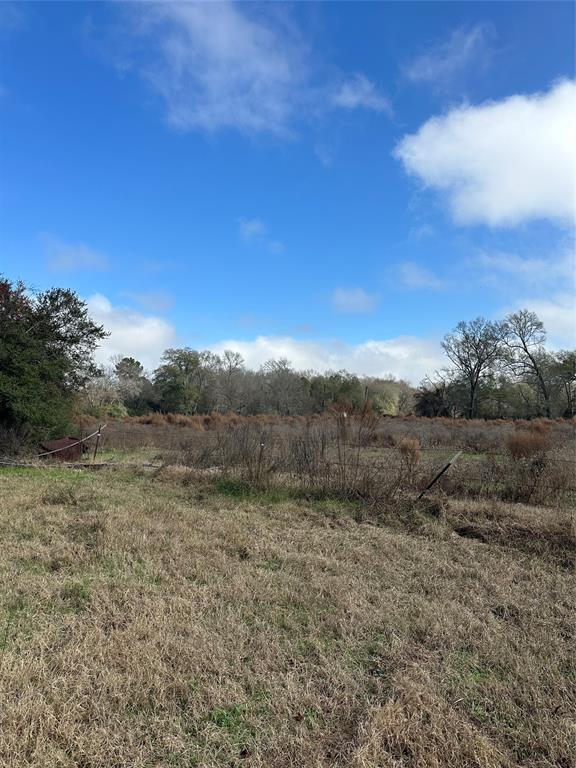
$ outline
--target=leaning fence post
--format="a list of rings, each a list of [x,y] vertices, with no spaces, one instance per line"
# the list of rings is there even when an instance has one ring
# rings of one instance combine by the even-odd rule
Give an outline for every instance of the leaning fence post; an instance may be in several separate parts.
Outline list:
[[[97,432],[95,445],[94,452],[92,460],[92,462],[95,462],[100,439],[102,426],[99,426],[98,432]]]
[[[462,453],[462,450],[459,450],[433,479],[421,492],[418,496],[417,500],[421,499],[425,493],[426,493],[449,468],[459,457]]]

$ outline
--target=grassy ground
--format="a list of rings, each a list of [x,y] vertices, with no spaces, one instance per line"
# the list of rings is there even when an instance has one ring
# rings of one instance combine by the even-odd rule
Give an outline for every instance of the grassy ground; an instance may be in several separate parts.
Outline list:
[[[8,767],[257,766],[271,768],[338,766],[356,768],[460,768],[518,766],[570,768],[574,752],[575,683],[571,520],[560,511],[486,501],[444,502],[439,518],[383,510],[368,520],[356,504],[291,499],[288,493],[246,494],[238,485],[190,483],[184,468],[160,473],[127,471],[2,470],[0,480],[0,762]]]

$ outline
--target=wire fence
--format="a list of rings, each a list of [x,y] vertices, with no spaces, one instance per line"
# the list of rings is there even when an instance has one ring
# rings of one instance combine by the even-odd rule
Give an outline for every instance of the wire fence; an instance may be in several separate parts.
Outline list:
[[[99,426],[99,428],[90,435],[54,449],[36,454],[28,458],[28,461],[23,461],[15,458],[3,457],[0,460],[0,466],[29,467],[37,467],[43,465],[33,461],[39,459],[43,459],[72,449],[78,446],[87,443],[90,439],[96,438],[96,448],[93,460],[94,461],[96,457],[96,452],[101,434],[103,429],[107,427],[106,423]],[[62,462],[62,465],[85,465],[87,462]]]
[[[463,445],[459,461],[438,481],[437,488],[447,493],[457,495],[499,496],[512,483],[519,485],[533,483],[534,473],[538,473],[538,486],[542,494],[552,497],[559,493],[571,495],[576,493],[576,459],[556,456],[547,450],[543,465],[515,462],[509,453],[498,451],[474,451]],[[349,475],[353,472],[373,473],[383,482],[399,471],[402,461],[399,446],[358,445],[354,440],[339,442],[340,457],[335,442],[331,443],[321,457],[315,456],[318,474],[328,473]],[[459,446],[422,446],[418,448],[419,457],[412,471],[404,475],[407,487],[420,492],[446,463]],[[248,465],[256,459],[270,466],[276,464],[280,473],[285,472],[291,461],[287,455],[282,455],[286,447],[282,439],[273,440],[270,435],[258,437],[255,446],[244,445],[242,452],[253,453],[251,457],[244,455],[241,461]],[[63,452],[99,439],[107,424],[103,424],[90,434],[69,444],[22,459],[7,456],[0,458],[0,467],[26,468],[53,467],[51,460]],[[144,462],[125,461],[121,458],[95,463],[96,452],[90,462],[58,460],[59,467],[78,468],[122,467],[158,469],[164,464],[179,460],[169,452]],[[211,456],[210,444],[217,449],[217,433],[199,433],[196,448],[201,452],[202,445]],[[213,467],[223,469],[227,463],[218,460],[216,450]],[[202,467],[202,463],[190,456],[190,466]]]

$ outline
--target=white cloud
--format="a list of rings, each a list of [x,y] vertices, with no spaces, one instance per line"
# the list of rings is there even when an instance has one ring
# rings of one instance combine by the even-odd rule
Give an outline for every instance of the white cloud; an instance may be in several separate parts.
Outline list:
[[[503,317],[510,311],[526,308],[536,313],[543,322],[548,333],[551,348],[572,347],[576,346],[576,254],[573,248],[564,248],[560,246],[545,257],[527,257],[505,252],[487,253],[480,253],[471,268],[478,267],[480,271],[471,278],[507,296],[508,306],[500,311],[499,316]]]
[[[398,265],[398,276],[403,286],[413,289],[441,290],[444,286],[444,282],[438,277],[430,271],[410,261],[406,261]]]
[[[107,363],[113,355],[136,357],[147,370],[156,367],[163,352],[166,348],[174,345],[176,336],[174,327],[163,319],[152,315],[145,315],[125,307],[116,307],[102,294],[95,294],[86,300],[90,317],[96,322],[103,325],[106,331],[110,332],[110,336],[101,343],[96,353],[96,360],[100,363]]]
[[[514,253],[502,252],[491,253],[482,251],[475,259],[475,263],[481,270],[481,280],[484,284],[496,288],[501,288],[509,293],[513,289],[517,290],[534,289],[548,289],[560,286],[574,285],[576,278],[576,254],[568,248],[566,251],[554,254],[548,258],[536,257],[525,257]]]
[[[249,219],[242,217],[239,220],[239,230],[240,234],[243,239],[249,240],[257,236],[264,235],[266,231],[266,227],[260,219]]]
[[[463,106],[452,110],[443,116],[430,119],[414,134],[405,136],[395,149],[395,156],[402,161],[407,171],[421,180],[425,186],[441,191],[446,195],[454,219],[461,224],[484,223],[493,226],[512,226],[531,219],[548,219],[562,224],[574,222],[576,212],[576,82],[566,80],[556,84],[546,93],[512,96],[501,101],[475,106]]]
[[[336,288],[333,293],[332,298],[332,302],[333,306],[337,311],[347,313],[367,313],[372,311],[376,308],[377,298],[375,295],[367,293],[361,288],[353,288],[349,289],[341,288]]]
[[[141,5],[132,11],[132,29],[146,37],[151,44],[149,51],[155,58],[142,65],[141,71],[166,102],[168,122],[181,129],[213,130],[232,127],[247,131],[267,130],[279,134],[285,134],[294,110],[298,86],[304,75],[303,58],[294,33],[275,16],[275,20],[255,17],[253,9],[224,0],[220,2],[165,2]]]
[[[123,8],[129,21],[129,35],[145,44],[136,45],[130,55],[115,52],[118,69],[123,73],[129,68],[135,68],[160,96],[165,103],[168,122],[180,130],[200,130],[210,132],[230,128],[249,133],[265,131],[283,137],[292,135],[292,125],[297,118],[318,116],[333,108],[389,110],[389,103],[363,74],[357,74],[336,88],[332,83],[322,84],[313,64],[312,45],[304,39],[285,7],[278,4],[233,3],[228,0],[216,2],[166,2],[129,4]]]
[[[576,295],[572,292],[560,292],[547,298],[523,298],[515,302],[514,310],[525,308],[535,312],[543,323],[546,329],[550,346],[555,349],[566,348],[574,348],[576,344]],[[507,315],[507,311],[501,313]]]
[[[412,82],[432,84],[435,89],[445,89],[450,87],[455,79],[471,67],[486,66],[490,53],[490,39],[493,35],[493,30],[491,26],[486,24],[478,24],[470,28],[462,27],[455,29],[447,40],[437,43],[428,50],[414,59],[403,68],[403,75]]]
[[[105,270],[109,267],[108,259],[106,255],[89,247],[82,243],[66,243],[51,235],[43,235],[42,239],[47,257],[47,263],[50,270],[57,271],[92,270],[99,271]]]
[[[333,95],[333,102],[336,106],[347,109],[365,108],[380,112],[386,112],[390,114],[392,110],[389,101],[383,94],[379,92],[376,86],[361,73],[357,73],[342,83]]]
[[[247,341],[229,339],[212,345],[211,349],[220,354],[225,348],[237,351],[244,357],[248,367],[257,368],[270,359],[288,358],[296,369],[323,371],[344,369],[361,375],[376,376],[394,375],[417,384],[424,376],[445,365],[439,342],[407,336],[384,340],[370,340],[354,345],[338,341],[300,340],[287,336],[260,336],[253,340]]]

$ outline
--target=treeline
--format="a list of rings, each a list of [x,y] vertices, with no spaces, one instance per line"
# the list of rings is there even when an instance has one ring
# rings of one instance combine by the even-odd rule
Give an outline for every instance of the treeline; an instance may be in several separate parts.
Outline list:
[[[252,415],[274,413],[285,416],[313,413],[337,407],[353,410],[368,402],[375,411],[391,415],[405,415],[500,418],[571,417],[575,411],[576,353],[572,351],[550,352],[545,349],[546,334],[543,324],[533,312],[520,310],[498,323],[479,318],[470,322],[461,322],[441,343],[451,366],[425,379],[417,390],[405,382],[387,378],[368,378],[341,371],[322,374],[312,371],[296,371],[286,359],[268,361],[259,371],[248,370],[238,352],[226,351],[220,356],[208,351],[195,351],[188,348],[167,350],[154,374],[147,376],[140,363],[132,358],[123,358],[90,382],[85,390],[88,406],[93,414],[140,415],[154,410],[189,415],[218,411]]]
[[[407,382],[390,379],[362,378],[345,371],[330,372],[323,374],[311,371],[296,371],[286,359],[270,360],[257,371],[247,369],[241,354],[228,350],[221,355],[210,352],[182,348],[165,350],[160,366],[151,374],[146,374],[140,362],[130,357],[120,358],[89,381],[84,391],[85,408],[91,415],[140,415],[153,411],[188,415],[232,412],[243,415],[274,414],[288,416],[315,413],[338,407],[350,410],[359,409],[368,398],[375,410],[390,414],[404,414],[412,411],[414,390]]]
[[[540,319],[527,309],[509,315],[500,323],[479,318],[459,324],[441,343],[451,365],[425,379],[418,388],[391,378],[366,378],[344,371],[330,372],[296,371],[286,359],[272,360],[256,371],[248,369],[239,353],[226,350],[222,355],[185,348],[166,350],[157,369],[147,373],[139,361],[131,357],[118,358],[105,368],[95,366],[92,354],[107,332],[89,318],[86,305],[73,291],[57,288],[35,293],[22,284],[0,279],[0,443],[6,434],[16,434],[19,440],[64,433],[81,413],[102,417],[136,415],[157,412],[190,415],[217,412],[250,415],[272,413],[287,416],[315,413],[335,408],[352,411],[368,405],[381,414],[488,418],[573,417],[576,407],[576,352],[570,351],[551,352],[545,348],[546,332]]]
[[[424,380],[415,394],[415,413],[424,416],[436,416],[500,418],[574,417],[576,406],[576,352],[572,350],[552,352],[545,349],[546,331],[543,324],[534,312],[524,309],[508,315],[502,322],[491,322],[481,317],[469,322],[460,321],[454,330],[445,336],[442,345],[451,366]]]

